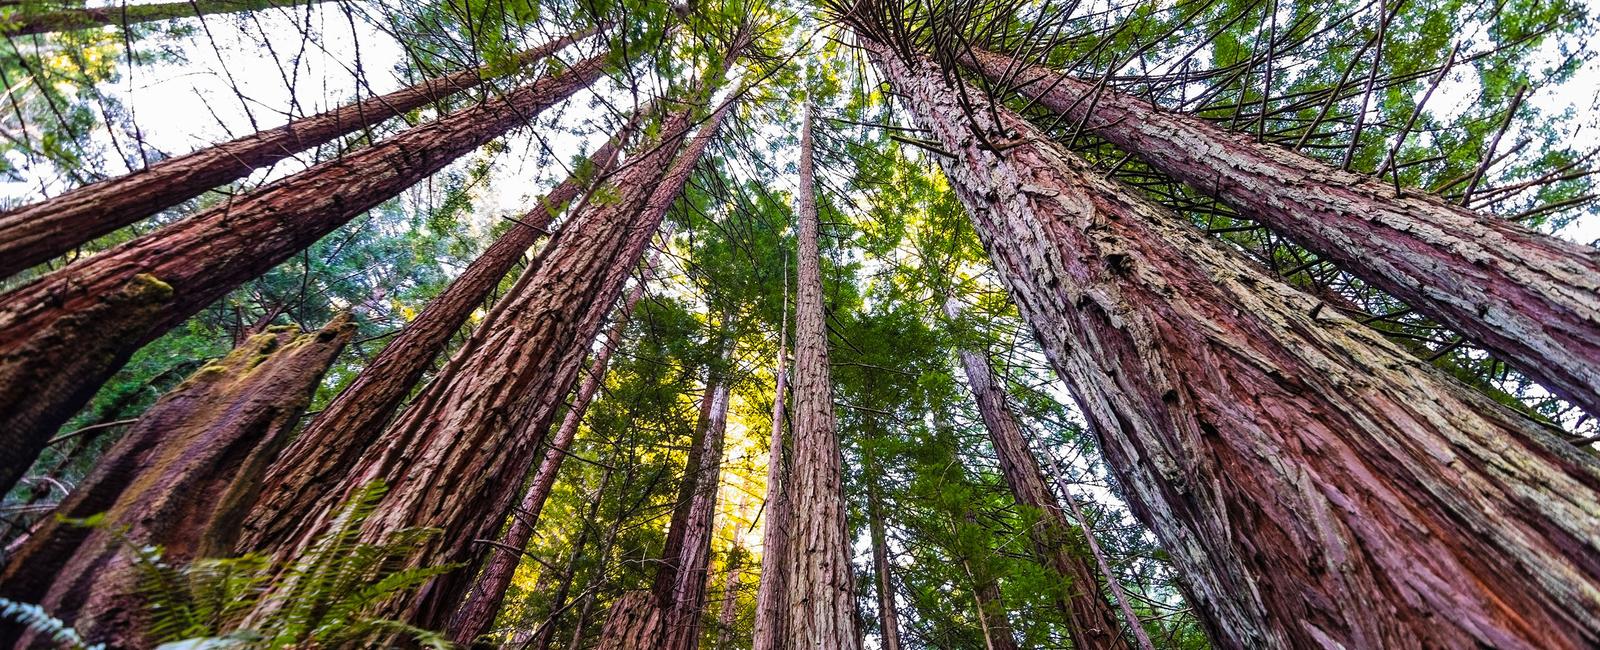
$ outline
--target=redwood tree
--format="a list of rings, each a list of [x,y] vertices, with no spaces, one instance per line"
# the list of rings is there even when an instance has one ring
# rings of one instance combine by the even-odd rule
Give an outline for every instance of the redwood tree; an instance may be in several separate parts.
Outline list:
[[[602,74],[607,55],[602,53],[518,90],[414,128],[345,157],[322,163],[247,195],[53,272],[0,298],[0,492],[9,490],[58,426],[78,410],[135,350],[188,318],[244,282],[255,278],[345,223],[591,83]]]
[[[368,127],[455,94],[480,86],[495,76],[489,68],[478,68],[429,79],[381,96],[374,97],[193,152],[153,163],[136,172],[80,187],[44,201],[0,213],[0,279],[68,253],[73,248],[128,225],[305,150]],[[562,37],[516,56],[516,63],[525,64],[547,57],[594,32],[588,29]]]
[[[789,496],[791,479],[785,452],[784,434],[785,416],[785,401],[788,397],[786,364],[788,319],[786,310],[778,341],[778,351],[774,374],[775,378],[769,447],[763,530],[761,569],[753,633],[753,650],[785,650],[789,647],[785,633],[788,611],[788,561],[792,516]],[[784,299],[787,304],[787,278]]]
[[[1489,349],[1554,392],[1600,418],[1600,250],[1533,231],[1515,222],[1448,203],[1436,195],[1417,191],[1399,193],[1379,179],[1339,169],[1280,146],[1265,143],[1191,115],[1162,110],[1130,94],[991,52],[976,49],[960,60],[993,81],[1007,79],[1017,90],[1174,178],[1237,209],[1241,215],[1276,230]]]
[[[835,427],[818,243],[819,220],[816,205],[811,112],[808,108],[802,128],[800,145],[797,249],[798,253],[793,430],[794,459],[791,475],[791,542],[787,579],[789,584],[787,632],[793,648],[829,648],[846,650],[860,647],[855,628],[855,604],[849,539],[842,483],[841,452]]]
[[[419,313],[297,437],[275,464],[242,531],[240,551],[277,547],[302,518],[297,505],[322,502],[326,492],[357,462],[449,342],[550,225],[554,213],[613,170],[631,128],[625,128],[592,156],[588,163],[545,195],[534,208],[525,213]]]
[[[863,45],[940,149],[939,160],[1007,288],[1097,433],[1107,460],[1136,513],[1157,533],[1185,576],[1189,594],[1218,642],[1229,647],[1408,646],[1586,647],[1600,641],[1600,511],[1595,508],[1600,466],[1545,429],[1474,392],[1208,239],[1179,217],[1107,179],[1011,111],[984,103],[972,88],[961,99],[932,62],[885,47],[870,15],[859,15]]]
[[[193,0],[176,2],[140,4],[122,3],[116,6],[79,8],[37,12],[28,11],[26,3],[17,3],[23,10],[11,9],[0,19],[0,34],[15,36],[47,33],[107,26],[125,26],[142,23],[191,17],[317,4],[328,0]]]
[[[73,623],[86,639],[119,647],[150,647],[143,635],[134,545],[163,547],[163,561],[174,563],[228,554],[242,512],[269,462],[292,431],[326,370],[356,330],[347,317],[341,316],[318,332],[302,334],[289,326],[251,336],[226,357],[207,365],[151,407],[104,456],[55,513],[10,559],[0,578],[0,596],[22,602],[38,602],[57,618]],[[92,529],[62,519],[81,518],[101,517],[104,523]],[[0,642],[12,640],[0,633]]]

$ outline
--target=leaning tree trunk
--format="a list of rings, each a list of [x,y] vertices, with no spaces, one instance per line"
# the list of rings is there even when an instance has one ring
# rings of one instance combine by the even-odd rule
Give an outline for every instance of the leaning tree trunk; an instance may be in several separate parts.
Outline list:
[[[729,108],[726,103],[714,113],[655,188],[622,182],[619,200],[579,211],[563,228],[539,266],[526,275],[479,329],[478,335],[379,438],[322,503],[305,505],[306,520],[273,551],[280,555],[291,554],[325,527],[330,505],[372,479],[385,480],[391,490],[362,528],[365,538],[378,540],[394,530],[422,526],[444,530],[414,555],[413,564],[472,563],[480,539],[492,539],[510,512],[515,486],[527,472],[542,441],[514,434],[520,431],[545,431],[561,399],[570,389],[584,354],[660,223]],[[470,585],[468,572],[459,570],[434,579],[413,598],[395,598],[379,607],[381,615],[443,627]],[[674,117],[663,131],[667,140],[627,166],[638,171],[665,169],[690,120],[685,112]],[[649,192],[642,211],[633,212],[639,194]]]
[[[794,449],[790,497],[792,534],[787,578],[789,582],[787,632],[791,647],[799,649],[824,648],[846,650],[860,647],[855,628],[855,599],[850,563],[850,544],[842,486],[841,451],[835,427],[818,246],[819,219],[816,205],[811,114],[808,108],[801,134],[799,171],[798,252],[793,443]]]
[[[1184,575],[1192,602],[1218,643],[1231,647],[1431,647],[1576,648],[1600,644],[1600,467],[1549,431],[1455,382],[1358,323],[1334,313],[1196,231],[1185,220],[1097,173],[1010,110],[982,103],[969,114],[931,61],[900,61],[886,46],[863,40],[917,119],[950,154],[939,160],[1015,302],[1100,438],[1101,448],[1136,514],[1156,532]]]
[[[1068,524],[1060,504],[1046,482],[1037,459],[1030,450],[1019,423],[1007,403],[1006,395],[985,355],[971,350],[961,350],[959,354],[967,381],[999,461],[1001,472],[1017,502],[1029,511],[1038,513],[1039,521],[1028,528],[1032,551],[1038,562],[1056,573],[1062,581],[1057,592],[1057,603],[1066,617],[1074,648],[1093,649],[1125,649],[1129,647],[1120,632],[1117,613],[1102,595],[1095,572],[1080,550],[1084,534]],[[1141,641],[1140,647],[1148,649],[1150,645],[1137,621],[1128,622]],[[946,302],[946,314],[953,319],[959,317],[953,299]]]
[[[250,194],[56,271],[0,298],[0,494],[10,489],[60,424],[76,412],[137,348],[167,331],[248,280],[255,278],[361,213],[422,180],[461,155],[493,139],[600,77],[607,55],[601,54],[514,92],[414,128],[345,157],[322,163]]]
[[[963,567],[974,588],[974,603],[977,610],[978,618],[985,641],[985,650],[1019,650],[1003,603],[998,580],[986,572],[973,571],[971,561],[963,560]]]
[[[33,13],[13,9],[0,18],[0,34],[18,36],[76,30],[108,26],[126,26],[135,24],[201,16],[291,7],[321,3],[329,0],[195,0],[188,2],[177,2],[146,4],[123,4],[116,6],[70,9]]]
[[[871,451],[867,451],[864,476],[867,485],[869,527],[875,577],[875,588],[880,620],[880,640],[883,650],[901,650],[902,646],[896,601],[892,566],[888,558],[887,535],[880,493],[877,482],[883,474]]]
[[[1600,418],[1600,250],[1536,232],[1510,221],[1451,204],[1424,192],[1397,196],[1393,188],[1372,177],[1343,171],[1277,146],[1255,142],[1248,134],[1232,132],[1194,116],[1162,111],[1136,97],[979,49],[964,62],[994,80],[1006,79],[1020,91],[1167,174],[1236,208],[1243,216],[1267,225],[1487,348],[1551,390]]]
[[[785,650],[789,648],[786,637],[788,582],[791,515],[789,475],[784,445],[785,402],[787,395],[786,349],[787,345],[787,313],[785,313],[778,341],[778,354],[774,373],[775,377],[767,474],[767,488],[763,530],[761,567],[753,632],[753,650]],[[784,292],[787,299],[787,285]]]
[[[303,522],[304,504],[325,502],[326,492],[348,473],[455,335],[548,227],[555,212],[578,197],[585,188],[612,171],[631,128],[626,127],[592,156],[586,174],[574,174],[554,188],[481,254],[381,351],[285,450],[270,472],[241,534],[240,551],[274,548],[282,544],[287,534]]]
[[[699,638],[700,614],[704,608],[716,501],[730,389],[721,361],[708,370],[706,383],[678,494],[648,602],[658,613],[642,617],[631,609],[614,607],[605,625],[600,646],[601,650],[693,650]],[[643,622],[653,627],[644,629]]]
[[[43,525],[11,559],[0,578],[0,595],[20,602],[38,602],[53,615],[76,626],[86,639],[126,649],[154,646],[144,635],[133,544],[163,546],[163,561],[179,565],[195,558],[227,554],[242,510],[259,479],[308,404],[323,374],[355,331],[348,318],[342,315],[319,332],[302,334],[284,327],[253,336],[223,359],[206,366],[151,407],[100,460],[95,469],[56,511],[59,516],[79,519],[101,514],[105,524],[91,529],[54,519]]]
[[[78,246],[233,181],[299,152],[331,141],[455,94],[478,87],[495,76],[489,68],[480,68],[431,79],[385,95],[349,104],[314,116],[294,120],[285,125],[151,164],[139,171],[71,190],[57,197],[0,214],[0,280],[62,255]],[[589,35],[593,30],[568,35],[516,56],[519,64],[539,60]]]
[[[486,632],[500,608],[522,554],[515,551],[524,549],[531,540],[544,504],[555,484],[558,474],[590,404],[603,384],[610,358],[619,346],[632,311],[643,296],[645,287],[651,276],[653,264],[647,265],[647,272],[622,303],[606,339],[596,354],[537,470],[497,548],[492,551],[486,567],[475,580],[470,594],[452,619],[447,631],[454,642],[466,645]],[[544,438],[544,432],[530,432],[523,435]]]

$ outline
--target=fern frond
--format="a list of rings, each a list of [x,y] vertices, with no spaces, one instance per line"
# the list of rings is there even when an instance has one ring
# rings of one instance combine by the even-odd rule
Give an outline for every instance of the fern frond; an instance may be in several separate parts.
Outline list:
[[[50,615],[39,605],[17,602],[0,597],[0,619],[9,619],[19,623],[28,629],[72,650],[104,650],[104,644],[87,645],[78,633],[64,622]]]

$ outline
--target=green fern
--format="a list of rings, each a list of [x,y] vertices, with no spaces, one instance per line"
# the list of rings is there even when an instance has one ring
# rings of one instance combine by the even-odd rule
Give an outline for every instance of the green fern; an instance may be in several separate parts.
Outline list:
[[[329,530],[316,540],[306,552],[286,567],[275,567],[260,555],[200,560],[180,569],[162,562],[160,547],[134,547],[151,634],[167,650],[210,648],[248,648],[335,647],[386,638],[406,637],[425,647],[450,648],[450,643],[438,634],[397,621],[371,617],[367,613],[386,600],[401,596],[436,576],[454,570],[458,566],[408,567],[409,560],[440,532],[435,529],[406,529],[393,533],[379,545],[361,541],[361,529],[387,491],[380,480],[365,485],[340,508]]]
[[[102,644],[87,645],[77,632],[62,621],[51,616],[38,605],[15,602],[4,598],[0,598],[0,619],[8,619],[21,624],[30,630],[51,640],[63,647],[73,650],[105,650]]]

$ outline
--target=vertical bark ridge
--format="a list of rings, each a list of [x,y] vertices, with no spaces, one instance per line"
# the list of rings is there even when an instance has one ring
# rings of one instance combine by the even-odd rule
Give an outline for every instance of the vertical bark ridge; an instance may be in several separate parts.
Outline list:
[[[74,189],[48,200],[0,213],[0,280],[59,256],[85,243],[238,179],[295,154],[448,97],[480,86],[496,76],[489,68],[476,68],[426,80],[387,94],[359,101],[277,127],[153,163],[138,171]],[[567,35],[517,55],[516,62],[523,65],[542,59],[593,33],[592,29]]]
[[[787,331],[788,320],[786,312],[778,341],[778,353],[774,372],[775,378],[767,475],[767,489],[763,530],[761,569],[753,634],[753,650],[787,650],[786,635],[790,534],[792,518],[789,491],[790,474],[786,460],[784,439],[785,403],[788,394],[786,365]],[[787,304],[787,278],[785,278],[785,296]]]
[[[261,497],[243,527],[240,551],[272,548],[282,544],[286,535],[302,522],[304,504],[322,502],[324,493],[341,479],[368,448],[448,343],[550,225],[555,211],[570,203],[594,183],[614,169],[621,150],[632,129],[630,124],[591,156],[588,177],[575,174],[556,186],[478,257],[416,316],[290,444],[267,477]]]
[[[976,351],[963,349],[958,352],[967,381],[999,462],[1001,472],[1016,501],[1026,509],[1038,513],[1039,519],[1029,530],[1031,549],[1038,562],[1056,573],[1062,580],[1056,600],[1068,622],[1068,631],[1075,648],[1112,650],[1130,647],[1121,634],[1117,614],[1102,595],[1096,575],[1081,551],[1085,534],[1068,523],[1059,502],[1045,480],[1037,459],[1030,450],[1019,423],[1007,402],[1006,394],[986,356]],[[946,313],[952,320],[960,317],[953,299],[946,302]],[[1144,636],[1136,619],[1127,621],[1136,635]],[[1147,639],[1142,639],[1141,647],[1148,649],[1150,645]]]
[[[868,37],[863,42],[918,119],[953,156],[939,159],[1010,293],[1094,428],[1109,463],[1135,512],[1158,534],[1185,576],[1191,600],[1220,644],[1231,647],[1434,647],[1579,648],[1600,642],[1600,467],[1550,432],[1441,374],[1354,321],[1318,308],[1316,302],[1192,229],[1184,220],[1098,174],[1009,110],[985,105],[967,115],[931,61],[904,61]],[[982,148],[974,129],[1008,144],[1002,152]]]
[[[48,439],[138,347],[171,329],[236,287],[264,273],[343,224],[584,87],[602,75],[607,54],[600,54],[516,91],[412,129],[347,156],[315,166],[240,198],[66,267],[0,297],[0,427],[0,448],[12,449],[16,460],[0,468],[0,492],[7,491]],[[150,315],[148,305],[124,305],[110,299],[141,274],[171,288],[170,296]],[[71,376],[57,372],[69,365],[77,370]],[[93,311],[96,318],[73,317]]]
[[[55,616],[74,625],[87,639],[120,647],[151,647],[143,635],[132,544],[164,546],[163,560],[178,565],[197,558],[228,554],[240,511],[266,467],[303,412],[324,373],[355,331],[347,316],[340,316],[320,331],[305,334],[283,327],[252,336],[224,358],[210,363],[155,403],[118,441],[56,512],[61,516],[80,519],[103,513],[105,525],[91,529],[51,519],[35,532],[0,574],[0,594],[17,601],[39,603]]]
[[[798,232],[798,259],[794,393],[794,461],[791,477],[792,534],[789,561],[788,636],[794,648],[824,648],[846,650],[860,647],[856,632],[855,600],[842,480],[842,458],[834,418],[818,241],[819,220],[816,206],[811,113],[808,108],[801,134],[799,171]]]
[[[995,81],[1008,75],[1019,91],[1164,172],[1292,239],[1487,348],[1557,394],[1600,418],[1600,250],[1536,232],[1513,222],[1448,203],[1434,195],[1412,191],[1399,196],[1379,179],[1338,169],[1282,147],[1254,141],[1248,134],[1230,131],[1196,117],[1160,110],[1139,98],[989,52],[977,50],[962,62]]]
[[[544,504],[555,484],[557,476],[589,406],[603,384],[611,356],[619,346],[633,309],[643,297],[646,285],[652,277],[655,264],[653,259],[639,282],[623,301],[605,341],[595,355],[552,440],[504,535],[500,539],[501,546],[492,551],[487,566],[475,580],[471,592],[453,618],[447,631],[455,643],[466,644],[485,633],[499,610],[521,556],[510,549],[524,549],[533,537]],[[545,437],[541,432],[527,432],[524,436]]]

